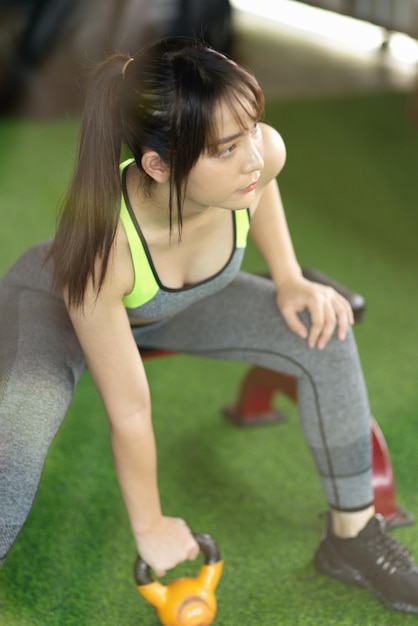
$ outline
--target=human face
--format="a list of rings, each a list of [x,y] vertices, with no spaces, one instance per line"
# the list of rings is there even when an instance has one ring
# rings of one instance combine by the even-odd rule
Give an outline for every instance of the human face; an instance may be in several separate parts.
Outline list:
[[[226,104],[221,104],[218,108],[216,116],[217,139],[216,146],[203,152],[189,174],[185,196],[184,212],[200,210],[210,207],[214,207],[235,210],[249,207],[254,200],[259,176],[264,165],[263,156],[263,143],[261,129],[257,122],[242,110],[241,123],[237,121],[236,117]]]

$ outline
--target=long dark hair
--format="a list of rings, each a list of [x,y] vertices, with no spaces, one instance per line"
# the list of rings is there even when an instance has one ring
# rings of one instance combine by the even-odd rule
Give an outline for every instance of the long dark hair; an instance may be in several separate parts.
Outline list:
[[[67,289],[70,306],[82,305],[89,280],[98,294],[104,280],[119,219],[121,188],[119,166],[122,144],[127,146],[141,172],[144,191],[149,192],[154,181],[142,170],[141,159],[146,150],[156,151],[170,171],[170,194],[168,212],[171,234],[173,218],[173,205],[176,204],[179,233],[181,237],[183,196],[188,175],[204,149],[214,143],[216,133],[214,112],[217,105],[224,100],[239,120],[244,111],[255,119],[261,116],[264,105],[262,90],[252,73],[196,39],[173,37],[150,44],[130,59],[129,55],[121,53],[113,55],[96,68],[89,81],[81,128],[78,157],[69,190],[62,209],[50,255],[55,261],[54,289]]]

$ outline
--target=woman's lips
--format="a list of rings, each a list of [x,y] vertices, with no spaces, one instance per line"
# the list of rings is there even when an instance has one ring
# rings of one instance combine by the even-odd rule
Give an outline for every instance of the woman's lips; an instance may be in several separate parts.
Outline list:
[[[258,181],[258,179],[246,187],[238,190],[238,193],[240,193],[244,194],[249,193],[255,189],[257,185]]]

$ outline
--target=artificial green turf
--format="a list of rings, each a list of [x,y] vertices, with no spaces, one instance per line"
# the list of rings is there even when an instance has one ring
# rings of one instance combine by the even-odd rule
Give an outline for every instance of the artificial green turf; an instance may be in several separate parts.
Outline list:
[[[323,525],[318,516],[326,507],[312,460],[302,438],[295,407],[286,402],[287,423],[242,432],[222,418],[222,407],[233,401],[247,365],[217,363],[183,355],[146,362],[153,398],[155,428],[159,452],[161,494],[166,514],[183,516],[194,529],[211,533],[217,539],[226,565],[216,594],[219,605],[216,623],[225,626],[398,626],[418,623],[418,618],[388,611],[364,590],[350,588],[317,575],[310,562]],[[267,119],[281,130],[288,146],[288,162],[279,180],[295,245],[302,264],[321,269],[367,297],[367,319],[356,329],[373,411],[390,445],[399,503],[418,515],[418,389],[416,383],[418,369],[417,220],[418,131],[408,113],[408,98],[400,93],[267,103]],[[155,611],[136,592],[132,572],[135,548],[112,468],[105,416],[88,373],[84,374],[67,417],[51,449],[36,502],[27,523],[0,572],[0,626],[157,626]],[[45,122],[2,120],[0,124],[0,204],[2,213],[0,236],[0,275],[25,248],[53,234],[55,208],[62,195],[72,167],[78,120],[71,119]],[[418,557],[418,526],[409,526],[393,531]],[[265,266],[251,245],[245,259],[246,270],[261,271]],[[182,566],[168,576],[196,575],[197,564]]]

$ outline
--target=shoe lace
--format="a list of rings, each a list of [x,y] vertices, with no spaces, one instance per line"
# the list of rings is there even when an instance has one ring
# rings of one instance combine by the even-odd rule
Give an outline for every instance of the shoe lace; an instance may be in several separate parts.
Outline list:
[[[368,551],[375,554],[377,553],[376,564],[384,570],[388,571],[389,575],[399,571],[408,571],[413,567],[414,563],[408,550],[393,537],[386,532],[381,531],[375,536],[365,540],[365,546]]]

